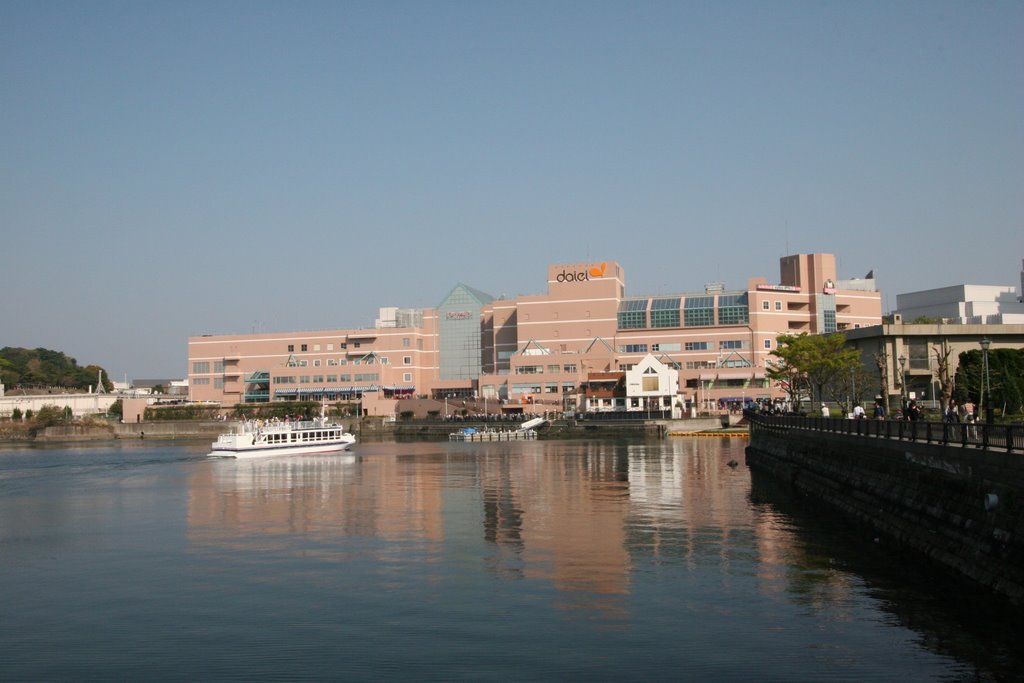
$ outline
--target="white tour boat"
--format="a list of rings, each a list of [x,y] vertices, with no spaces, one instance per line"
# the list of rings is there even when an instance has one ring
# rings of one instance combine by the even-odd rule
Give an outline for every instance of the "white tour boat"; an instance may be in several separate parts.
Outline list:
[[[219,436],[213,444],[210,456],[243,458],[264,456],[321,454],[343,451],[351,447],[357,441],[352,434],[345,431],[342,425],[329,422],[321,409],[321,417],[306,421],[276,420],[242,420],[236,430]]]

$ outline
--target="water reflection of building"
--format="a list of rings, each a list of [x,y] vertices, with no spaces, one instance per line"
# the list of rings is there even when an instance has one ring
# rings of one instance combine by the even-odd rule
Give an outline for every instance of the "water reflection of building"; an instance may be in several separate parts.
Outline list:
[[[188,519],[191,538],[228,543],[245,537],[300,533],[398,538],[412,535],[435,541],[444,538],[440,487],[416,480],[437,475],[427,467],[409,467],[408,463],[389,458],[361,461],[356,454],[211,462],[209,467],[196,468],[190,486]],[[402,481],[401,491],[396,492],[388,488]]]
[[[378,455],[214,462],[193,469],[188,514],[190,541],[259,551],[282,549],[334,553],[345,537],[396,542],[375,544],[391,558],[410,556],[410,576],[430,570],[419,561],[442,556],[470,558],[502,578],[547,581],[558,590],[562,606],[617,614],[625,607],[633,573],[675,567],[726,576],[754,573],[763,592],[801,595],[807,589],[826,601],[848,590],[823,573],[810,582],[792,576],[790,565],[807,561],[792,527],[770,509],[751,504],[742,440],[674,439],[642,444],[599,442],[538,442],[490,445],[472,450],[425,444],[403,447],[409,454],[398,455],[383,444]]]

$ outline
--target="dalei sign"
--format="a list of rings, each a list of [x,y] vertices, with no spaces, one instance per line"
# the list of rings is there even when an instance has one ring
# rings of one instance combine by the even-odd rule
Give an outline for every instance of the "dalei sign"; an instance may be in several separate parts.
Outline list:
[[[555,281],[561,283],[575,283],[589,281],[591,277],[596,278],[604,277],[607,267],[607,263],[603,262],[595,266],[590,266],[578,271],[576,270],[568,270],[564,269],[555,276]]]

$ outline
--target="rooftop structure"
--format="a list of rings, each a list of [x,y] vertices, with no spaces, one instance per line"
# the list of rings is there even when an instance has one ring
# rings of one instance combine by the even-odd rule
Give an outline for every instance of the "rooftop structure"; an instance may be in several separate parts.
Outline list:
[[[897,295],[897,313],[903,321],[909,322],[923,317],[940,320],[946,323],[967,325],[1024,324],[1024,267],[1021,268],[1021,289],[1016,289],[1011,285],[977,285],[963,284]]]

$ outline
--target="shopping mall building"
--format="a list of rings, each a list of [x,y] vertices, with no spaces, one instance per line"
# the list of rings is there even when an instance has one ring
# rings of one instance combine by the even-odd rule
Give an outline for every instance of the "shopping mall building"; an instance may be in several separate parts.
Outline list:
[[[712,284],[697,293],[627,297],[625,271],[615,261],[549,265],[545,293],[501,300],[462,284],[456,285],[435,310],[384,308],[374,328],[264,334],[194,336],[188,342],[190,399],[233,405],[238,403],[307,399],[332,401],[359,400],[386,414],[397,409],[394,401],[409,397],[479,397],[507,410],[526,404],[542,405],[545,409],[582,408],[589,383],[609,382],[640,365],[651,371],[649,358],[678,371],[678,392],[672,403],[709,411],[726,403],[784,395],[766,377],[765,366],[780,334],[826,333],[876,325],[881,323],[881,298],[871,274],[862,279],[838,280],[833,254],[802,254],[782,257],[778,282],[752,277],[744,290],[729,291]],[[609,401],[608,408],[629,409],[631,404]]]

